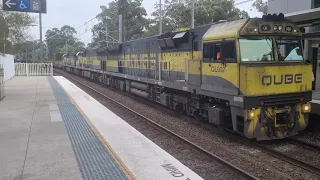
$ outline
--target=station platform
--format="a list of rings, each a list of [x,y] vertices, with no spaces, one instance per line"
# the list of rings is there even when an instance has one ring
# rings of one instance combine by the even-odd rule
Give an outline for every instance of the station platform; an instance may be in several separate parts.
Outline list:
[[[0,103],[0,180],[10,180],[21,179],[25,180],[34,179],[58,180],[88,179],[97,180],[101,179],[105,180],[109,179],[120,180],[124,179],[161,180],[193,180],[202,178],[128,124],[75,85],[63,77],[15,77],[5,83],[5,97]]]
[[[312,98],[311,104],[312,103],[311,113],[315,114],[320,115],[320,90],[316,90],[318,91],[313,91],[312,94],[313,97]]]

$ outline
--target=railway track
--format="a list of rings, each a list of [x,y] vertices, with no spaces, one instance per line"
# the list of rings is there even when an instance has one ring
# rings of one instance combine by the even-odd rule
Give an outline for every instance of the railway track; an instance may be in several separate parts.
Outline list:
[[[131,112],[148,122],[157,128],[174,137],[195,148],[216,161],[220,162],[223,165],[233,170],[240,175],[246,179],[253,179],[251,180],[259,179],[250,173],[236,166],[229,162],[210,152],[204,148],[199,146],[185,138],[174,132],[159,124],[155,122],[151,119],[137,112],[117,101],[112,98],[107,96],[103,93],[88,85],[72,77],[67,73],[59,70],[59,71],[55,70],[54,72],[55,74],[59,74],[73,81],[78,83],[94,92],[100,96],[107,99],[117,105],[125,109],[126,110]]]
[[[293,165],[303,169],[312,173],[320,176],[320,167],[317,166],[310,163],[308,163],[295,157],[290,153],[285,153],[275,149],[275,148],[270,147],[264,143],[257,143],[256,145],[265,152],[269,154],[270,155],[287,162]],[[317,151],[319,153],[320,153],[320,149],[314,149],[313,145],[305,144],[305,142],[295,141],[290,139],[288,140],[284,140],[284,143],[292,144],[293,145],[305,147],[305,146],[310,147]]]
[[[307,147],[309,147],[313,149],[318,150],[320,153],[320,146],[306,141],[298,139],[292,138],[291,140],[295,142],[303,145]]]

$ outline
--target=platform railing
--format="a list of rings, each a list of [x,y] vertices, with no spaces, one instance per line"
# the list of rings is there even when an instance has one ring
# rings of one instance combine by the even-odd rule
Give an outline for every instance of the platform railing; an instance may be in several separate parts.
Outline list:
[[[15,63],[15,76],[53,76],[53,67],[52,63]]]

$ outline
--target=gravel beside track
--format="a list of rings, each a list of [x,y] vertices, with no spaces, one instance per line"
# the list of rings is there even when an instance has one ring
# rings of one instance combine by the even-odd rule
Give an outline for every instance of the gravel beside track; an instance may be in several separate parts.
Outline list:
[[[301,136],[294,137],[293,139],[299,141],[299,142],[304,143],[304,142],[311,145],[312,147],[312,145],[320,148],[320,135],[319,135],[312,133],[306,132],[308,133],[305,133]]]
[[[298,141],[287,139],[283,140],[270,142],[260,142],[259,144],[265,151],[270,153],[277,157],[293,164],[320,176],[320,149],[316,147],[305,144]]]
[[[217,129],[206,124],[197,122],[183,115],[180,116],[170,110],[165,111],[157,105],[153,103],[142,103],[135,98],[131,98],[118,90],[113,90],[73,75],[67,73],[67,75],[82,81],[101,92],[138,112],[162,125],[187,139],[239,167],[262,179],[320,179],[317,176],[277,158],[263,152],[254,146],[233,140],[223,135],[216,133]],[[225,167],[215,166],[209,168],[208,170],[203,168],[208,163],[200,162],[195,163],[194,159],[198,153],[193,153],[191,157],[186,157],[186,155],[180,156],[183,152],[190,151],[190,149],[170,150],[173,146],[169,142],[169,146],[164,145],[165,142],[159,142],[159,146],[163,148],[200,175],[206,179],[230,179]],[[122,115],[122,111],[118,111],[112,107],[111,103],[105,102],[101,102],[125,120],[127,119]],[[144,129],[136,128],[140,131]],[[156,141],[150,137],[149,138],[155,142]],[[136,122],[136,121],[132,121],[133,125]],[[210,168],[214,169],[210,172]]]
[[[287,140],[289,141],[283,142],[273,143],[268,145],[268,147],[273,149],[274,150],[287,155],[293,158],[311,165],[316,167],[320,167],[320,149],[317,149],[307,145],[297,142]]]

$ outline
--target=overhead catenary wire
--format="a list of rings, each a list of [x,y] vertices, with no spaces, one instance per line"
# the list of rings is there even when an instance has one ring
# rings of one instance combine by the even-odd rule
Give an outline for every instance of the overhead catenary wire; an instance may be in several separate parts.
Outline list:
[[[100,13],[91,19],[85,22],[81,25],[78,27],[74,29],[77,30],[89,23],[95,19],[98,18],[98,17]],[[47,40],[51,39],[56,36],[60,34],[56,34],[46,39]]]
[[[234,3],[235,6],[244,4],[249,2],[256,1],[254,0],[241,0],[243,1],[238,0],[241,2],[238,2]],[[264,1],[271,2],[275,0],[273,0],[266,0]]]

